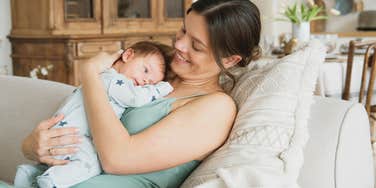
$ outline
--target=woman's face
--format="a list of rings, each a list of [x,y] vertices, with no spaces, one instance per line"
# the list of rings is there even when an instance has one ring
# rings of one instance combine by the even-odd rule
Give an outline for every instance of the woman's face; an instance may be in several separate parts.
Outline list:
[[[185,18],[183,28],[176,34],[176,40],[175,44],[176,52],[174,57],[171,63],[171,69],[181,78],[185,80],[198,81],[204,81],[218,76],[220,72],[220,69],[216,63],[213,55],[211,49],[209,42],[209,34],[206,21],[204,17],[200,15],[193,11],[191,11]]]

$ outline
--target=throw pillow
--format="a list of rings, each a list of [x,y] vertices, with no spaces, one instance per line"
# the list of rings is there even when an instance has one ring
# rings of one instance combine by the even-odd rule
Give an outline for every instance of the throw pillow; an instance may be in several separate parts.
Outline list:
[[[236,102],[239,110],[232,130],[228,139],[225,144],[206,159],[200,165],[183,183],[182,188],[199,187],[199,188],[220,187],[238,188],[242,187],[253,188],[276,187],[281,188],[285,187],[292,188],[298,187],[297,180],[303,161],[303,148],[308,138],[307,121],[312,100],[312,96],[320,65],[325,59],[325,48],[319,41],[313,41],[300,50],[290,55],[259,67],[255,66],[240,77],[231,94]]]

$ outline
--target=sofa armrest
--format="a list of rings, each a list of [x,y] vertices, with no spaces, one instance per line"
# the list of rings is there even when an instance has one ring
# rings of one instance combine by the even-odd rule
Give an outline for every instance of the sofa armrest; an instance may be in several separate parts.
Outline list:
[[[372,151],[370,140],[370,128],[367,114],[364,108],[361,104],[329,98],[315,97],[315,102],[311,108],[311,114],[308,124],[310,139],[307,144],[305,150],[305,161],[299,179],[299,184],[305,188],[316,188],[320,187],[324,188],[347,188],[362,187],[373,188],[374,184],[374,177]]]
[[[27,161],[23,156],[21,152],[21,142],[41,120],[51,117],[58,107],[61,102],[74,88],[71,86],[55,82],[40,80],[36,80],[22,77],[6,76],[0,76],[0,148],[0,179],[9,182],[13,181],[17,165],[23,163],[29,163],[32,161]]]

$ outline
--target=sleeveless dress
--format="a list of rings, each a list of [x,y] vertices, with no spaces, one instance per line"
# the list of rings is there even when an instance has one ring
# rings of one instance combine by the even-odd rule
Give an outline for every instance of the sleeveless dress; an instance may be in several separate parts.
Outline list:
[[[119,187],[126,188],[175,188],[179,187],[191,172],[197,167],[200,162],[195,160],[169,169],[148,173],[129,175],[118,175],[102,174],[74,186],[74,188],[97,188],[108,187],[115,188]],[[171,104],[176,100],[198,96],[197,95],[179,98],[164,98],[158,99],[141,107],[133,108],[127,108],[121,117],[121,121],[130,134],[135,134],[147,128],[163,118],[171,111]]]

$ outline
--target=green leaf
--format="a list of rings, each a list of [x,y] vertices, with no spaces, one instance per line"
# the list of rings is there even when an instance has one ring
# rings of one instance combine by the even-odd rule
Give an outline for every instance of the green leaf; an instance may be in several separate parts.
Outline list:
[[[305,21],[310,21],[315,17],[319,14],[318,13],[322,10],[322,8],[315,5],[315,6],[310,9],[307,16],[305,17]]]
[[[287,7],[285,11],[283,13],[279,13],[286,18],[279,18],[276,20],[281,21],[289,21],[293,23],[299,24],[303,21],[308,22],[313,20],[326,19],[328,18],[325,16],[319,16],[320,12],[325,11],[325,9],[316,5],[309,7],[306,4],[302,3],[297,3],[299,2],[298,0],[292,5]]]
[[[296,15],[297,9],[297,3],[295,2],[292,8],[294,14]]]
[[[294,23],[300,22],[299,21],[299,20],[296,15],[292,14],[287,14],[286,17],[287,17]]]
[[[304,20],[306,16],[306,12],[305,5],[303,4],[301,4],[301,14],[302,20]]]
[[[298,22],[298,18],[297,18],[296,14],[294,14],[292,9],[287,11],[284,13],[284,16],[288,18],[291,22],[295,23]]]

